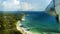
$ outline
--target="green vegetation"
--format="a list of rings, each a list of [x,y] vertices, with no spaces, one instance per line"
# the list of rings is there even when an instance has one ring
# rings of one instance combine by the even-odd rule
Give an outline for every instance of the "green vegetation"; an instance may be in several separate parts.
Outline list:
[[[25,14],[17,14],[13,13],[15,14],[11,13],[13,14],[9,13],[2,13],[4,14],[0,14],[0,34],[21,34],[21,32],[19,32],[16,28],[16,24],[18,20],[23,21],[21,20],[24,15]]]

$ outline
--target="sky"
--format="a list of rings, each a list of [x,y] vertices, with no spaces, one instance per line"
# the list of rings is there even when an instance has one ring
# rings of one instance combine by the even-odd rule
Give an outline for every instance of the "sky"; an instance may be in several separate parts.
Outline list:
[[[0,11],[44,11],[45,9],[51,1],[52,0],[0,0]]]

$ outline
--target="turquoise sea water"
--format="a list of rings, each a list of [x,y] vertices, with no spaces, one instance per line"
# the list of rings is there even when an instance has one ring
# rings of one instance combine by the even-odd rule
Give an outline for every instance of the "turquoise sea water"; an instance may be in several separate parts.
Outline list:
[[[30,16],[25,16],[25,21],[21,23],[23,24],[21,25],[25,25],[23,26],[30,29],[30,31],[37,32],[59,32],[59,28],[58,30],[59,27],[55,16],[52,16],[43,12],[22,12],[28,14]]]

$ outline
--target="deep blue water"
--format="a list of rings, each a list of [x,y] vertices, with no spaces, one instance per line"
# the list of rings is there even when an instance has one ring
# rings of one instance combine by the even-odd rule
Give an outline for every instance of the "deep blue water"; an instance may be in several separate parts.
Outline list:
[[[26,16],[25,20],[26,21],[22,23],[25,27],[30,28],[31,31],[35,31],[38,32],[42,31],[49,32],[59,32],[59,31],[58,27],[59,29],[57,21],[55,16],[52,16],[46,13],[42,12],[22,12],[28,14],[30,16]]]

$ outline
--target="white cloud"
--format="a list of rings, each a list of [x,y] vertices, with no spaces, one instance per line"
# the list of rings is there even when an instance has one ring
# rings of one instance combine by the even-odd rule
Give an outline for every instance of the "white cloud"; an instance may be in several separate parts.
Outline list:
[[[9,0],[3,2],[3,10],[6,11],[14,11],[23,10],[27,10],[25,11],[33,9],[33,7],[30,3],[18,1],[16,0],[12,0],[8,1]]]
[[[28,10],[33,9],[33,6],[31,4],[24,2],[22,5],[22,9],[24,10]]]

